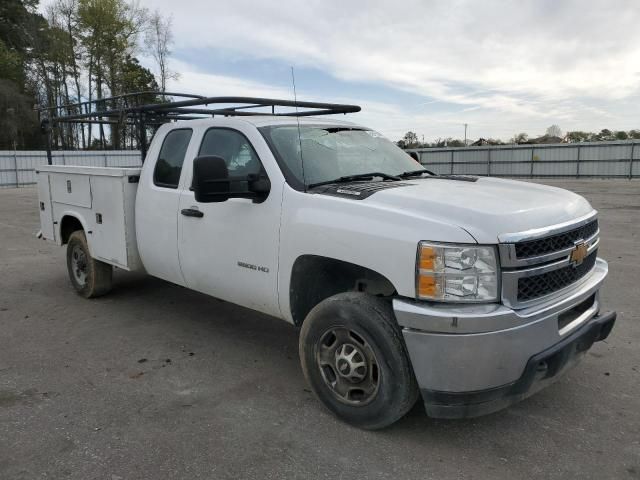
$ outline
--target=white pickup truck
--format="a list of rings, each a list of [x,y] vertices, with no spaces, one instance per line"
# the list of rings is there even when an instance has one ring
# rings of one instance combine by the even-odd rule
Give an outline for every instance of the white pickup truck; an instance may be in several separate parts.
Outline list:
[[[44,166],[37,172],[42,237],[66,246],[69,277],[78,293],[88,298],[106,294],[111,289],[113,268],[146,271],[149,275],[277,317],[300,327],[300,359],[305,377],[320,401],[339,418],[363,428],[378,429],[399,420],[421,396],[428,415],[441,418],[469,417],[494,412],[537,391],[575,363],[592,344],[607,337],[615,322],[615,312],[602,313],[598,292],[607,274],[607,263],[598,257],[599,229],[596,212],[582,196],[557,188],[502,179],[433,175],[403,151],[371,129],[329,117],[226,116],[166,123],[156,131],[141,169]]]

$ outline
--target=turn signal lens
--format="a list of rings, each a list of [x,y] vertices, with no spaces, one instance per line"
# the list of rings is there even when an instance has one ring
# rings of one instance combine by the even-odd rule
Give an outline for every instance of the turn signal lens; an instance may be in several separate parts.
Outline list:
[[[498,271],[497,260],[494,247],[486,246],[448,245],[422,242],[419,245],[416,273],[416,298],[425,300],[455,302],[489,302],[498,300]]]
[[[420,247],[420,257],[419,255],[420,261],[419,268],[426,270],[434,270],[436,257],[436,248],[426,245]]]
[[[435,277],[431,276],[424,275],[419,277],[418,282],[418,290],[419,296],[424,297],[436,297],[437,295],[438,286]]]

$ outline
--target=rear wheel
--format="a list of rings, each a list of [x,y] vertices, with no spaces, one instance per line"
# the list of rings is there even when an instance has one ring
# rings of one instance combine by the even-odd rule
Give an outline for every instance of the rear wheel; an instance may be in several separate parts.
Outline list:
[[[110,292],[112,285],[112,266],[91,257],[84,232],[82,231],[75,231],[70,235],[67,247],[67,266],[70,280],[77,292],[85,298],[91,298],[100,296]]]
[[[330,411],[342,420],[362,428],[375,429],[386,427],[399,419],[414,405],[418,395],[417,386],[400,331],[389,303],[382,299],[361,293],[341,293],[325,300],[312,309],[303,324],[300,337],[300,352],[302,367],[308,382],[317,396]]]

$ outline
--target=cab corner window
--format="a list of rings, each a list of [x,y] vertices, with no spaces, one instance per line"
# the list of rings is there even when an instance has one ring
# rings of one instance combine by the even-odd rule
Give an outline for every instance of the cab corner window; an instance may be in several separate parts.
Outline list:
[[[218,156],[224,159],[231,177],[245,176],[251,174],[259,174],[262,167],[257,155],[247,138],[239,132],[233,130],[222,128],[211,128],[205,134],[200,149],[199,156],[211,155]]]
[[[169,132],[166,136],[164,140],[155,166],[153,178],[154,184],[161,187],[174,189],[178,187],[181,172],[185,156],[192,134],[192,129],[177,129]]]

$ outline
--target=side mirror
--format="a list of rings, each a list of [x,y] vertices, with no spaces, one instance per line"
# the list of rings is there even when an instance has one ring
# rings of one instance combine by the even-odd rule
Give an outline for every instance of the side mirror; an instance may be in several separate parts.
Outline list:
[[[260,203],[266,199],[270,190],[270,181],[264,174],[250,174],[244,177],[229,177],[229,172],[225,160],[218,156],[202,156],[194,159],[193,168],[193,177],[191,189],[194,193],[195,200],[200,203],[224,202],[230,198],[244,198],[251,199],[255,203]]]
[[[194,159],[193,166],[193,171],[192,188],[196,201],[202,203],[222,202],[229,199],[231,189],[227,165],[224,159],[218,156],[202,156]]]

